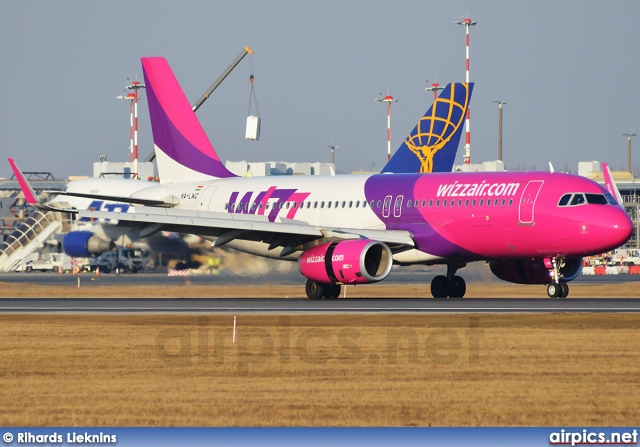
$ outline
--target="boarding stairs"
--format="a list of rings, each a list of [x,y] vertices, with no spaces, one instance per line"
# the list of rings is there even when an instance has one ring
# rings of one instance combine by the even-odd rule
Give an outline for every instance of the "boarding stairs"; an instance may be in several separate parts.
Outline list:
[[[57,231],[68,231],[68,228],[71,224],[67,214],[44,211],[35,211],[18,226],[5,240],[0,247],[0,271],[9,272],[14,270],[20,263],[24,259],[39,248]]]

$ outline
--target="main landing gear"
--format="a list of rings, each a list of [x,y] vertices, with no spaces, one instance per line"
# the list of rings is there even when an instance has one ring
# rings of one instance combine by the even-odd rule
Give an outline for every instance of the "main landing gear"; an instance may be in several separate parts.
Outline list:
[[[433,278],[431,285],[431,293],[434,298],[463,298],[466,292],[466,283],[462,277],[455,275],[457,270],[466,266],[466,263],[460,263],[456,264],[447,264],[447,276],[439,275]]]
[[[339,297],[341,290],[341,286],[336,284],[331,284],[319,283],[311,280],[307,280],[305,291],[309,299],[335,299]]]
[[[563,257],[559,257],[550,259],[551,265],[551,273],[550,271],[552,282],[547,285],[547,293],[550,298],[566,298],[569,293],[569,288],[568,284],[564,281],[562,281],[562,274],[560,270],[565,264]]]

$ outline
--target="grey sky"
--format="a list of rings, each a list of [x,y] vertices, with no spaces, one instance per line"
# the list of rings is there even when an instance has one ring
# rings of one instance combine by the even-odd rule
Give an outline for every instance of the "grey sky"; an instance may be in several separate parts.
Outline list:
[[[338,170],[367,169],[372,159],[380,169],[386,161],[386,106],[372,100],[388,91],[400,101],[392,105],[392,150],[396,149],[433,100],[424,88],[436,79],[439,84],[465,80],[464,27],[452,24],[466,14],[479,23],[471,29],[471,80],[476,83],[471,104],[471,131],[472,163],[497,158],[497,99],[508,102],[504,109],[503,156],[508,169],[518,165],[545,169],[549,160],[559,169],[576,169],[578,160],[607,160],[615,170],[627,165],[626,132],[640,133],[638,75],[640,67],[640,32],[637,25],[640,3],[636,1],[329,1],[63,1],[4,1],[0,3],[0,36],[1,148],[0,176],[11,176],[6,157],[13,156],[24,171],[50,171],[58,178],[73,175],[91,175],[92,164],[103,152],[112,161],[128,161],[129,127],[128,103],[115,98],[136,74],[142,80],[140,56],[166,56],[191,103],[202,94],[247,44],[255,53],[244,60],[197,113],[222,160],[329,161],[331,143],[340,146],[335,158]],[[256,76],[255,87],[262,120],[261,141],[244,141],[244,127],[248,109],[251,71]],[[144,99],[140,111],[140,152],[142,159],[152,150],[151,133]],[[632,157],[635,170],[640,170],[640,143],[637,139]],[[456,162],[462,162],[464,135]]]

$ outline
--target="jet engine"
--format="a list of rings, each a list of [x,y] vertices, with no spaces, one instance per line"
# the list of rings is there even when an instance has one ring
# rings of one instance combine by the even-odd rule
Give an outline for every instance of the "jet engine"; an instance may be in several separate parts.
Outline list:
[[[550,269],[545,266],[543,259],[535,259],[531,260],[507,261],[490,261],[490,268],[493,274],[504,281],[521,284],[548,284],[551,282]],[[560,268],[563,281],[570,281],[576,278],[581,271],[583,262],[582,258],[571,258],[565,260],[565,265]]]
[[[363,284],[381,281],[387,277],[391,269],[393,261],[391,251],[387,245],[381,242],[363,239],[365,240],[349,240],[322,244],[306,250],[299,259],[299,267],[301,272],[306,278],[319,283]]]
[[[88,257],[94,255],[99,255],[112,249],[116,246],[112,241],[107,241],[95,235],[89,231],[73,231],[66,234],[63,239],[62,244],[63,249],[66,254],[72,257]]]

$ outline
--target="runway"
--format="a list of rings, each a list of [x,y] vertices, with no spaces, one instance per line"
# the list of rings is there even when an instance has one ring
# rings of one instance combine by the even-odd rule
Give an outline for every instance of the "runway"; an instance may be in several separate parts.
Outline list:
[[[640,312],[640,299],[604,299],[596,298],[574,299],[498,299],[478,298],[456,299],[345,299],[325,300],[262,298],[177,298],[156,299],[152,298],[96,298],[92,299],[78,298],[48,299],[29,298],[31,299],[0,299],[0,313],[5,314],[28,313],[71,313],[94,314],[126,313],[137,314],[187,313],[203,314],[252,313],[280,314],[293,313],[309,314],[328,313],[372,313],[379,314],[404,313],[535,313],[566,312],[570,313],[603,312],[609,313]]]

